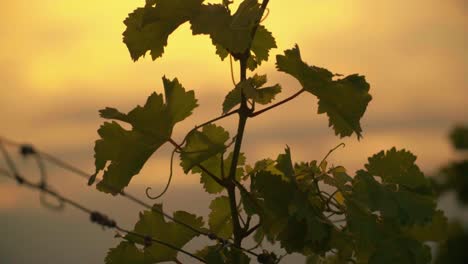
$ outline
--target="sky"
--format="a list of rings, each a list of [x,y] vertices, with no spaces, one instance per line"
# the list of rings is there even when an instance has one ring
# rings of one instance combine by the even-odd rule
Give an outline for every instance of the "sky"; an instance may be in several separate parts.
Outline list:
[[[354,137],[342,139],[335,136],[325,116],[316,114],[318,102],[310,95],[304,95],[281,108],[273,110],[250,121],[247,126],[244,151],[250,164],[265,157],[276,157],[288,144],[291,148],[294,161],[320,160],[330,149],[342,142],[347,146],[335,152],[329,159],[334,165],[343,165],[352,171],[362,168],[369,156],[390,147],[406,148],[418,156],[417,164],[429,175],[452,159],[457,158],[446,137],[455,124],[467,122],[468,64],[468,2],[464,0],[379,0],[293,0],[287,1],[271,0],[269,17],[262,23],[274,34],[279,48],[271,52],[271,60],[254,72],[268,75],[270,83],[279,83],[283,86],[282,99],[301,89],[297,81],[275,70],[274,56],[298,44],[305,62],[346,75],[356,73],[364,75],[370,84],[373,98],[361,122],[364,138],[359,141]],[[180,140],[190,128],[220,114],[223,98],[232,87],[229,62],[219,60],[208,36],[192,36],[188,24],[182,25],[169,39],[163,58],[153,61],[148,56],[136,62],[132,61],[126,47],[122,42],[123,20],[133,9],[143,5],[143,1],[109,1],[18,0],[3,2],[0,14],[0,136],[31,143],[90,172],[93,168],[93,147],[101,121],[97,111],[109,105],[125,112],[144,102],[153,91],[162,92],[162,76],[177,78],[186,88],[195,90],[200,105],[189,119],[175,128],[174,137]],[[83,216],[69,209],[63,214],[48,211],[40,207],[36,194],[19,188],[7,180],[0,179],[0,236],[9,238],[10,242],[0,241],[0,260],[5,259],[9,263],[44,263],[57,263],[71,257],[77,263],[101,263],[106,249],[116,244],[111,231],[96,237],[98,228],[87,224]],[[82,181],[51,166],[49,170],[51,183],[72,196],[113,212],[131,227],[140,209],[119,199],[97,193]],[[205,205],[211,198],[201,194],[197,175],[185,175],[178,170],[168,196],[163,199],[169,211],[193,207],[201,214],[207,214]],[[142,196],[146,185],[161,189],[168,176],[170,147],[166,146],[154,155],[139,175],[132,181],[130,189]],[[25,172],[35,173],[32,161],[17,160]],[[236,120],[232,118],[219,123],[234,132]],[[77,239],[65,244],[63,233]],[[179,193],[190,193],[190,199]],[[55,253],[56,262],[50,260]]]

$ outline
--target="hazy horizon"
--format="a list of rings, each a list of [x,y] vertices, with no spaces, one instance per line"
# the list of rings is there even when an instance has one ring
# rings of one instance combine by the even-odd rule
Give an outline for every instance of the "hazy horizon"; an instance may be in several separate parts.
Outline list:
[[[332,164],[346,166],[351,174],[365,164],[368,157],[384,149],[395,147],[408,149],[418,157],[417,163],[425,173],[432,174],[457,155],[450,145],[448,134],[456,124],[467,123],[468,54],[468,6],[465,0],[438,1],[434,0],[389,0],[373,1],[315,0],[277,1],[271,0],[269,18],[263,23],[275,36],[279,48],[270,52],[270,61],[259,68],[256,73],[269,75],[269,83],[282,83],[283,89],[280,99],[288,96],[300,89],[297,81],[275,70],[274,57],[297,43],[306,62],[343,74],[362,73],[371,85],[372,100],[361,122],[364,137],[359,141],[354,137],[342,139],[335,136],[325,115],[317,115],[316,99],[309,95],[302,96],[291,103],[248,121],[244,149],[249,163],[268,157],[276,157],[288,144],[291,148],[294,161],[307,161],[320,159],[332,148],[342,142],[346,144],[345,148],[337,150],[329,159]],[[192,36],[188,24],[184,24],[171,36],[163,58],[153,62],[148,55],[136,62],[132,61],[126,47],[122,42],[123,19],[145,1],[64,1],[54,0],[32,1],[19,0],[3,2],[0,12],[0,92],[0,136],[31,143],[92,173],[94,167],[93,148],[101,120],[97,110],[107,107],[115,107],[125,112],[144,102],[153,91],[162,92],[162,76],[177,77],[186,89],[194,89],[200,105],[189,119],[175,128],[174,136],[178,141],[194,126],[220,114],[223,97],[233,88],[228,60],[220,61],[208,36]],[[84,215],[69,208],[63,213],[51,212],[40,207],[37,193],[18,187],[7,179],[0,178],[0,234],[4,238],[0,244],[0,262],[15,263],[64,263],[102,263],[108,248],[116,245],[113,230],[100,234],[100,227],[91,224]],[[66,194],[115,216],[128,226],[133,226],[141,209],[121,199],[99,193],[82,180],[49,166],[50,182]],[[209,197],[201,191],[198,175],[185,175],[177,168],[171,190],[163,200],[168,211],[193,208],[199,214],[207,214]],[[170,146],[164,146],[130,184],[130,189],[143,198],[145,186],[152,186],[156,193],[168,179]],[[18,164],[28,176],[38,177],[32,162],[18,159]],[[448,195],[441,204],[448,207],[450,216],[460,214],[467,220],[467,214],[454,207]],[[219,123],[234,133],[236,117]]]

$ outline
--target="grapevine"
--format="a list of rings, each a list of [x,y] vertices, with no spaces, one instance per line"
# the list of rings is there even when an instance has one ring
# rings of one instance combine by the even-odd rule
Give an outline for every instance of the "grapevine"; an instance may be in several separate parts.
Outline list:
[[[318,99],[317,114],[328,116],[328,125],[338,138],[354,136],[360,141],[363,134],[361,121],[372,98],[369,84],[364,76],[359,74],[342,75],[304,61],[298,44],[276,55],[276,70],[296,79],[302,85],[300,89],[279,102],[276,97],[283,92],[281,84],[268,84],[268,76],[258,71],[258,67],[272,58],[271,53],[277,46],[274,36],[262,23],[269,12],[269,0],[242,0],[236,10],[231,10],[234,2],[224,0],[217,4],[208,4],[201,0],[146,0],[145,5],[137,8],[124,20],[123,40],[133,60],[137,61],[148,55],[155,61],[163,55],[170,35],[182,24],[189,23],[193,35],[204,35],[209,37],[221,60],[229,59],[239,65],[238,83],[232,75],[233,86],[220,106],[222,114],[197,126],[188,132],[180,143],[172,137],[177,125],[191,116],[198,105],[194,91],[185,88],[179,78],[162,77],[163,93],[155,92],[148,96],[145,103],[125,112],[109,106],[100,111],[100,116],[106,120],[97,131],[99,136],[94,147],[95,171],[87,181],[99,191],[113,196],[122,195],[146,208],[132,230],[120,229],[125,235],[119,237],[120,243],[109,250],[105,259],[106,264],[134,263],[145,264],[168,262],[181,263],[181,254],[192,256],[191,260],[209,264],[224,263],[280,263],[285,255],[296,253],[304,255],[309,263],[368,263],[375,264],[408,263],[422,264],[431,262],[431,252],[427,242],[444,240],[439,234],[446,231],[446,219],[442,211],[437,210],[433,184],[416,165],[416,156],[407,150],[394,148],[381,151],[370,157],[363,168],[353,173],[338,165],[330,166],[327,161],[330,154],[345,144],[339,144],[324,157],[312,157],[310,161],[295,161],[292,150],[288,147],[274,158],[266,158],[251,164],[246,163],[248,154],[242,151],[246,127],[259,115],[274,110],[304,94],[310,94]],[[172,146],[171,175],[174,155],[178,154],[181,168],[188,177],[199,177],[204,190],[215,197],[208,206],[211,210],[207,218],[183,211],[177,211],[171,216],[165,213],[161,203],[150,205],[125,192],[126,188],[139,173],[151,156],[166,144]],[[187,252],[186,245],[197,236],[207,236],[209,243],[194,253]],[[90,212],[92,219],[99,224],[112,228],[119,227],[103,215]],[[225,119],[236,119],[237,131],[229,131],[216,123]],[[160,195],[151,195],[147,188],[147,197],[156,200],[164,194],[171,182],[171,176],[165,189]],[[245,248],[246,239],[255,241],[257,247]],[[281,250],[268,249],[270,244],[278,244]],[[58,201],[66,201],[60,195]]]

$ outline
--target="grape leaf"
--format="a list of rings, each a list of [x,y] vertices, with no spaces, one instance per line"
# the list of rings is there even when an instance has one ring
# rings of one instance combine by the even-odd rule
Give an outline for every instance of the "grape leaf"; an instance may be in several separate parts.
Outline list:
[[[329,244],[332,228],[332,224],[327,222],[320,206],[321,202],[317,196],[317,191],[315,187],[311,188],[302,188],[293,176],[296,174],[293,167],[289,148],[287,148],[284,154],[279,155],[274,167],[281,173],[275,174],[266,170],[255,171],[251,177],[252,182],[251,187],[251,192],[248,194],[241,192],[242,198],[244,203],[249,206],[250,215],[255,210],[260,217],[264,234],[271,241],[280,241],[282,247],[289,253],[294,252],[305,253],[311,250],[323,253],[329,248]],[[271,167],[268,163],[262,162],[265,164],[259,163],[258,166]],[[251,204],[245,202],[250,199],[255,199],[255,202]]]
[[[129,263],[136,264],[148,264],[152,263],[145,257],[144,253],[137,248],[134,244],[126,241],[122,241],[116,248],[111,248],[107,254],[105,261],[106,264],[125,264]]]
[[[276,168],[283,173],[287,179],[292,179],[295,175],[291,156],[291,152],[289,146],[285,149],[285,153],[283,154],[278,155]]]
[[[161,140],[150,139],[138,131],[128,131],[123,128],[116,122],[109,123],[105,122],[98,131],[101,139],[96,141],[95,146],[95,158],[96,172],[91,178],[95,178],[99,171],[104,169],[109,160],[111,163],[104,172],[103,180],[97,184],[97,189],[103,192],[115,195],[128,185],[133,176],[137,175],[148,159],[165,141]]]
[[[208,246],[197,252],[197,255],[205,260],[207,264],[250,264],[250,258],[243,252],[238,249],[234,248],[230,249],[229,247],[225,247],[225,248],[217,246]],[[234,262],[231,257],[234,252],[238,257],[237,262]]]
[[[464,150],[468,149],[468,126],[458,126],[451,132],[450,136],[453,146],[458,150]]]
[[[229,199],[227,196],[222,196],[215,199],[211,202],[210,207],[211,211],[209,215],[209,219],[208,224],[209,222],[210,231],[216,234],[221,238],[228,239],[232,236],[233,232],[232,220]]]
[[[280,239],[281,245],[285,248],[287,252],[296,252],[305,253],[311,251],[323,253],[329,249],[329,244],[331,236],[332,224],[327,221],[320,208],[316,206],[317,202],[316,192],[311,196],[312,192],[308,192],[296,191],[293,198],[290,202],[289,207],[289,215],[287,228],[283,229],[278,238]]]
[[[95,173],[90,179],[89,183],[92,184],[98,173],[102,170],[104,170],[103,180],[97,184],[98,190],[108,193],[117,194],[128,185],[133,176],[137,174],[152,154],[171,137],[172,131],[176,123],[181,121],[190,115],[197,104],[193,91],[186,91],[176,78],[171,81],[163,77],[163,81],[166,97],[165,103],[161,94],[154,93],[149,96],[144,106],[138,106],[127,114],[122,113],[114,108],[106,108],[100,111],[102,117],[108,119],[113,119],[131,124],[132,130],[126,130],[116,122],[105,122],[98,131],[101,139],[97,140],[95,144]],[[105,168],[110,161],[110,165],[105,169]]]
[[[358,260],[357,263],[370,263],[374,264],[381,263],[428,263],[427,256],[427,247],[422,243],[412,239],[404,235],[406,231],[400,227],[397,223],[380,218],[378,215],[373,214],[364,207],[352,200],[346,200],[347,212],[346,216],[347,224],[347,229],[351,233],[352,241],[355,246],[355,255]]]
[[[219,193],[225,189],[220,185],[209,175],[204,171],[197,167],[193,167],[191,171],[194,173],[201,173],[200,183],[202,183],[204,188],[208,193],[213,194]],[[218,178],[222,180],[221,165],[221,154],[217,154],[202,162],[201,165]],[[238,166],[236,173],[236,178],[238,182],[244,173],[244,170],[240,166],[244,165],[246,159],[243,153],[240,153],[238,160]],[[224,167],[224,176],[229,175],[229,170],[232,163],[233,153],[231,152],[228,157],[224,161],[223,165]]]
[[[171,81],[165,78],[163,78],[164,87],[165,91],[165,96],[167,107],[167,114],[170,118],[172,124],[182,121],[191,115],[193,110],[198,106],[195,96],[193,91],[186,92],[182,85],[177,80]]]
[[[415,165],[416,157],[411,152],[404,150],[397,151],[395,147],[385,152],[382,151],[370,157],[365,167],[370,174],[381,177],[383,183],[397,184],[404,187],[412,189],[429,189],[429,182],[416,164]]]
[[[219,250],[219,246],[214,245],[216,246],[207,246],[201,250],[197,251],[196,255],[201,258],[205,260],[207,264],[215,264],[224,263],[224,255],[223,257],[224,250]]]
[[[182,24],[186,22],[198,12],[202,4],[203,0],[150,0],[143,8],[138,8],[128,15],[124,22],[126,29],[123,34],[123,40],[127,47],[134,62],[150,51],[153,61],[164,54],[164,48],[167,44],[169,35],[174,31]]]
[[[276,168],[276,161],[271,159],[264,159],[256,162],[254,168],[248,173],[253,174],[263,170],[266,171],[270,172],[272,174],[277,175],[284,176],[284,175],[281,171]]]
[[[277,55],[277,70],[290,74],[298,80],[306,91],[311,93],[319,99],[318,114],[325,113],[329,116],[329,125],[335,130],[335,134],[341,137],[350,136],[353,132],[357,135],[358,139],[362,137],[361,132],[360,120],[372,98],[368,92],[369,86],[364,77],[356,74],[348,76],[344,78],[336,80],[332,79],[335,75],[325,69],[314,66],[310,66],[303,62],[301,58],[299,47],[296,45],[293,49],[285,51],[285,55]]]
[[[239,83],[239,85],[247,98],[251,99],[257,103],[264,105],[268,104],[274,99],[277,94],[281,92],[281,85],[277,84],[273,86],[260,88],[268,81],[266,75],[260,75],[255,74],[254,76],[244,81]]]
[[[251,99],[256,102],[263,105],[268,104],[273,100],[277,94],[281,92],[281,86],[277,84],[273,86],[260,88],[267,82],[266,75],[259,75],[255,74],[254,76],[247,79],[238,83],[234,89],[229,92],[225,99],[223,103],[223,114],[228,112],[237,105],[241,103],[241,93],[243,92],[247,99]]]
[[[403,190],[395,190],[390,186],[383,185],[378,182],[367,172],[362,170],[357,172],[357,174],[354,178],[352,198],[355,199],[368,207],[372,212],[380,212],[384,218],[397,220],[399,223],[407,225],[418,224],[423,224],[432,218],[435,208],[435,201],[433,195],[424,195],[402,189]]]
[[[187,173],[195,166],[210,158],[211,157],[224,152],[226,148],[225,144],[229,137],[229,133],[219,126],[213,124],[209,124],[204,126],[201,132],[197,130],[192,131],[187,137],[187,143],[182,149],[180,156],[181,160],[181,165],[185,173]]]
[[[252,71],[262,64],[263,61],[268,61],[269,55],[269,51],[274,48],[277,48],[277,45],[275,39],[270,31],[267,30],[263,25],[259,25],[253,40],[251,48],[251,55],[249,59],[252,62],[248,63],[248,68]]]
[[[441,242],[447,239],[448,222],[447,218],[442,211],[438,210],[434,214],[430,223],[423,225],[417,225],[410,227],[404,228],[404,232],[409,236],[416,240],[424,242],[429,241]]]
[[[331,186],[335,187],[342,192],[350,191],[351,190],[351,186],[350,185],[352,182],[353,178],[348,175],[345,168],[341,166],[337,166],[330,171],[332,175],[324,174],[321,175],[321,179],[323,179],[323,182]]]
[[[347,209],[346,219],[347,223],[347,227],[352,234],[353,234],[355,238],[354,242],[356,249],[357,258],[366,261],[371,255],[375,248],[378,241],[382,239],[382,236],[377,221],[377,217],[365,209],[356,204],[352,201],[346,201]]]
[[[401,237],[393,239],[387,241],[381,242],[376,250],[369,260],[368,264],[392,264],[396,263],[407,264],[425,264],[430,263],[431,257],[430,248],[426,245],[420,243],[414,240],[409,239]]]
[[[445,179],[444,188],[447,188],[456,192],[456,195],[459,201],[464,204],[468,204],[468,160],[464,160],[458,161],[453,162],[441,170],[442,175]]]
[[[201,34],[209,34],[214,45],[226,50],[232,54],[240,54],[246,51],[251,45],[253,28],[260,15],[260,7],[257,0],[245,0],[240,5],[238,9],[234,15],[231,15],[228,9],[223,4],[214,4],[202,5],[198,14],[191,19],[191,28],[194,35]],[[225,52],[220,52],[218,53],[225,54]]]
[[[463,222],[456,220],[450,223],[448,230],[448,239],[444,242],[439,245],[437,255],[433,263],[438,264],[448,264],[446,263],[455,264],[464,264],[468,258],[468,251],[466,250],[466,246],[468,243],[468,231]]]
[[[177,248],[181,248],[199,234],[175,222],[166,222],[162,215],[152,210],[140,213],[140,219],[136,224],[134,230],[135,233],[142,234],[149,236],[156,240],[163,241]],[[150,259],[152,263],[156,262],[173,261],[176,259],[178,251],[161,244],[154,242],[152,245],[145,247],[144,251],[146,257]],[[184,223],[196,229],[201,230],[204,224],[202,218],[183,211],[178,211],[173,214],[173,216],[176,221]],[[141,237],[130,234],[128,234],[125,238],[130,241],[144,245],[144,241]],[[154,204],[154,209],[158,211],[162,211],[162,205]]]
[[[247,61],[247,66],[249,70],[254,71],[257,67],[261,65],[263,61],[267,61],[269,57],[269,51],[274,48],[277,48],[276,41],[271,32],[268,31],[263,25],[259,25],[253,40],[251,48],[250,55]],[[216,46],[216,54],[223,60],[229,55],[229,51],[228,51],[218,44]],[[238,60],[237,57],[233,59]]]
[[[241,88],[239,85],[235,85],[237,86],[227,94],[223,103],[222,107],[223,109],[222,110],[223,114],[226,114],[227,113],[233,108],[237,105],[241,103]]]
[[[252,192],[256,194],[258,198],[258,205],[263,209],[259,213],[262,220],[262,224],[266,234],[270,237],[276,237],[287,224],[289,212],[289,204],[293,197],[295,189],[291,184],[283,180],[281,176],[274,175],[267,171],[260,171],[251,176],[252,182],[251,186]],[[277,194],[281,193],[281,195]]]

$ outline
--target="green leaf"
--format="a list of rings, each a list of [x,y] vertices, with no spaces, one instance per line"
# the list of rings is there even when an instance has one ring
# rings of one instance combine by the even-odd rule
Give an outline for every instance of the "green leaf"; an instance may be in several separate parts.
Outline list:
[[[228,112],[237,105],[241,103],[241,93],[242,91],[247,99],[251,99],[257,103],[264,105],[269,103],[274,100],[276,95],[281,92],[281,86],[277,84],[273,86],[261,88],[267,81],[266,75],[259,75],[255,74],[254,76],[247,79],[238,83],[234,89],[229,92],[225,99],[223,103],[223,114]]]
[[[251,172],[248,172],[252,174],[264,170],[262,171],[267,171],[275,175],[284,176],[284,173],[277,169],[276,165],[276,161],[275,161],[271,159],[262,159],[264,160],[257,161],[255,164],[255,166]]]
[[[245,0],[240,5],[238,9],[234,15],[231,15],[228,9],[223,4],[214,4],[202,5],[198,14],[193,17],[190,21],[193,34],[206,34],[210,36],[214,45],[219,46],[233,54],[240,54],[246,51],[251,45],[253,28],[260,15],[260,7],[257,0]]]
[[[209,215],[209,219],[208,224],[209,222],[210,231],[216,234],[220,237],[225,239],[229,239],[233,233],[232,220],[229,199],[227,196],[222,196],[215,199],[211,202],[210,207],[211,211]]]
[[[457,197],[459,201],[463,204],[468,204],[468,159],[459,161],[455,161],[450,164],[446,167],[441,170],[441,174],[445,177],[445,182],[443,187],[455,191]]]
[[[207,264],[215,264],[224,263],[224,261],[225,257],[223,253],[224,250],[219,250],[219,246],[215,245],[216,246],[208,246],[204,248],[201,250],[197,251],[196,255],[201,258],[205,260]]]
[[[250,55],[247,61],[247,66],[249,70],[253,71],[262,64],[263,61],[267,61],[269,57],[269,51],[272,49],[277,47],[275,39],[272,35],[272,33],[267,30],[263,25],[259,25],[253,40],[251,48]],[[229,51],[228,51],[218,44],[216,47],[216,54],[220,56],[221,60],[223,60],[229,55]],[[233,59],[238,60],[237,57]]]
[[[460,150],[464,150],[468,149],[468,126],[458,126],[451,132],[450,137],[453,145],[456,149]]]
[[[246,254],[239,250],[235,248],[230,249],[228,248],[221,248],[218,246],[208,246],[197,252],[197,255],[205,260],[207,264],[250,264],[250,258]],[[238,257],[237,262],[234,262],[231,256],[234,252]]]
[[[400,237],[379,243],[378,248],[369,260],[368,264],[392,264],[396,263],[407,264],[425,264],[430,263],[431,258],[431,254],[430,249],[427,245],[422,244],[414,240],[409,239]]]
[[[93,177],[100,171],[104,169],[109,160],[110,164],[104,172],[103,180],[97,184],[97,189],[105,193],[118,194],[121,190],[127,186],[134,175],[138,174],[145,163],[148,159],[165,141],[161,139],[160,140],[150,139],[138,131],[128,131],[123,128],[116,122],[109,123],[105,122],[98,131],[101,139],[96,141],[95,148],[95,161],[96,171]]]
[[[427,224],[423,225],[417,225],[403,229],[405,233],[412,238],[424,242],[429,241],[440,242],[446,240],[447,238],[448,221],[444,214],[442,210],[438,210],[433,216],[431,222]]]
[[[164,102],[162,94],[153,93],[148,98],[144,106],[138,106],[127,114],[122,113],[114,108],[106,108],[100,111],[102,117],[108,119],[113,119],[128,123],[132,126],[131,130],[124,129],[120,124],[114,121],[110,123],[106,122],[102,125],[98,131],[100,138],[95,144],[95,174],[91,176],[89,183],[93,183],[96,176],[101,170],[104,170],[103,180],[97,184],[98,190],[116,195],[126,187],[134,176],[139,173],[141,169],[152,154],[170,138],[175,124],[183,120],[190,115],[197,104],[193,91],[186,91],[178,81],[177,78],[171,81],[163,77],[163,82],[166,95],[166,102]]]
[[[223,103],[223,110],[222,108],[223,114],[225,114],[229,112],[229,111],[241,102],[241,93],[242,89],[238,84],[236,87],[227,94]]]
[[[251,99],[257,103],[264,105],[268,104],[274,100],[275,96],[281,92],[281,85],[277,84],[273,86],[260,88],[268,81],[266,75],[260,75],[255,74],[254,76],[244,81],[239,83],[239,85],[247,98]]]
[[[455,264],[464,264],[468,258],[468,251],[466,250],[466,246],[468,243],[468,231],[465,225],[457,220],[450,223],[448,232],[448,237],[447,241],[439,244],[437,255],[433,263],[438,264],[448,264],[446,263]]]
[[[267,171],[260,171],[252,176],[252,183],[251,188],[253,193],[257,194],[259,199],[259,204],[263,209],[259,213],[262,220],[262,224],[266,234],[270,237],[276,237],[287,224],[289,212],[289,204],[293,197],[295,189],[290,183],[285,181],[281,176],[274,175]]]
[[[334,167],[331,171],[332,176],[325,174],[322,175],[323,182],[331,186],[335,187],[342,192],[350,191],[351,187],[350,184],[352,183],[353,179],[353,178],[348,175],[345,168],[341,166]]]
[[[277,159],[277,163],[276,168],[284,174],[288,180],[294,178],[295,174],[292,161],[290,149],[288,145],[285,150],[285,154],[280,154]]]
[[[395,220],[404,225],[421,224],[427,223],[431,219],[435,209],[435,198],[431,195],[424,195],[406,190],[402,189],[396,190],[391,186],[383,185],[378,182],[366,171],[358,171],[356,176],[354,178],[352,198],[367,206],[372,212],[380,212],[383,218]]]
[[[377,217],[351,201],[346,201],[347,209],[346,219],[347,223],[347,227],[352,234],[355,238],[354,245],[355,243],[357,257],[365,263],[375,249],[376,245],[382,238],[381,232],[377,222]]]
[[[104,109],[99,111],[102,118],[109,119],[119,120],[125,122],[129,123],[130,121],[127,115],[122,113],[116,109],[115,108],[111,108],[107,107]]]
[[[191,115],[193,110],[198,106],[197,101],[195,98],[194,91],[190,91],[186,92],[182,85],[181,85],[177,79],[170,81],[169,79],[163,78],[164,85],[165,91],[165,95],[167,106],[167,113],[171,118],[171,122],[174,124],[178,122],[182,121]]]
[[[219,193],[225,189],[220,185],[209,175],[204,171],[197,167],[192,167],[192,173],[201,173],[200,183],[202,183],[204,188],[207,192],[211,194],[215,194]],[[202,162],[201,165],[218,178],[222,180],[221,165],[221,154],[217,154]],[[245,164],[246,159],[243,153],[240,153],[238,161],[238,166],[236,174],[236,178],[238,182],[244,173],[243,168],[239,167]],[[233,153],[231,152],[228,157],[224,159],[224,175],[226,178],[229,173],[229,170],[232,163]]]
[[[310,66],[303,62],[301,58],[299,47],[296,45],[293,49],[285,51],[285,55],[277,55],[277,70],[290,74],[298,80],[306,91],[311,93],[319,99],[318,113],[326,113],[329,118],[329,126],[333,127],[336,134],[341,137],[350,136],[353,132],[357,135],[358,139],[362,137],[361,132],[360,120],[372,98],[369,93],[369,86],[364,77],[356,74],[348,76],[344,78],[336,80],[332,79],[335,75],[325,69],[314,66]]]
[[[329,247],[329,241],[332,229],[332,225],[326,221],[321,209],[317,206],[319,202],[315,191],[302,191],[295,181],[280,175],[275,175],[268,171],[261,170],[252,175],[251,194],[256,200],[256,205],[248,210],[256,210],[261,219],[263,232],[270,241],[280,241],[282,246],[288,253],[297,252],[304,254],[312,250],[324,253]],[[288,168],[287,164],[291,162],[288,150],[282,157],[280,154],[281,169]],[[244,194],[244,201],[249,198]]]
[[[137,248],[133,243],[123,241],[115,248],[111,248],[107,254],[105,261],[106,264],[126,264],[130,263],[135,264],[148,264],[153,263],[146,259],[144,253]]]
[[[305,253],[311,251],[323,253],[329,249],[329,245],[332,228],[332,224],[327,221],[323,214],[321,209],[316,206],[314,202],[311,201],[310,193],[300,191],[296,191],[292,200],[289,205],[289,215],[287,228],[282,230],[278,237],[281,241],[281,245],[290,253],[294,252]],[[316,197],[316,192],[314,192],[313,197]]]
[[[247,67],[252,71],[262,64],[263,61],[268,61],[269,55],[269,51],[274,48],[277,48],[277,45],[275,39],[270,31],[267,30],[263,25],[259,25],[256,32],[251,48],[251,54],[250,59],[253,61]]]
[[[162,211],[162,205],[154,205],[155,211],[151,210],[140,213],[140,219],[136,224],[134,230],[135,233],[142,234],[149,236],[156,240],[163,241],[177,248],[181,248],[199,234],[175,222],[167,222],[161,214],[154,212],[157,211]],[[152,263],[156,262],[173,261],[177,258],[178,251],[161,244],[154,242],[151,246],[145,247],[144,251],[146,257],[150,259]],[[204,224],[202,218],[183,211],[178,211],[173,214],[173,216],[176,221],[184,223],[196,229],[201,230]],[[143,238],[130,234],[125,237],[130,241],[144,245]]]
[[[415,165],[416,157],[411,152],[404,150],[397,151],[395,147],[385,152],[382,151],[374,155],[368,159],[368,164],[365,165],[367,171],[373,175],[381,177],[383,183],[396,184],[404,187],[414,189],[421,189],[419,188],[429,189],[429,182],[416,164]]]
[[[134,62],[150,51],[153,61],[164,53],[164,48],[167,44],[169,35],[174,31],[182,24],[186,22],[196,14],[197,14],[202,4],[203,0],[154,0],[144,5],[146,7],[138,8],[128,15],[124,22],[126,29],[123,34],[123,40],[127,47]]]
[[[244,188],[242,188],[241,190],[240,188],[241,199],[245,213],[250,216],[257,214],[259,214],[258,202],[256,198],[253,194],[249,192]]]
[[[216,155],[224,152],[226,148],[225,144],[229,137],[229,133],[219,126],[212,124],[204,126],[201,132],[196,130],[191,132],[187,137],[187,141],[186,145],[182,148],[181,159],[181,165],[183,168],[185,173],[187,173],[195,166],[200,164],[204,161]]]

